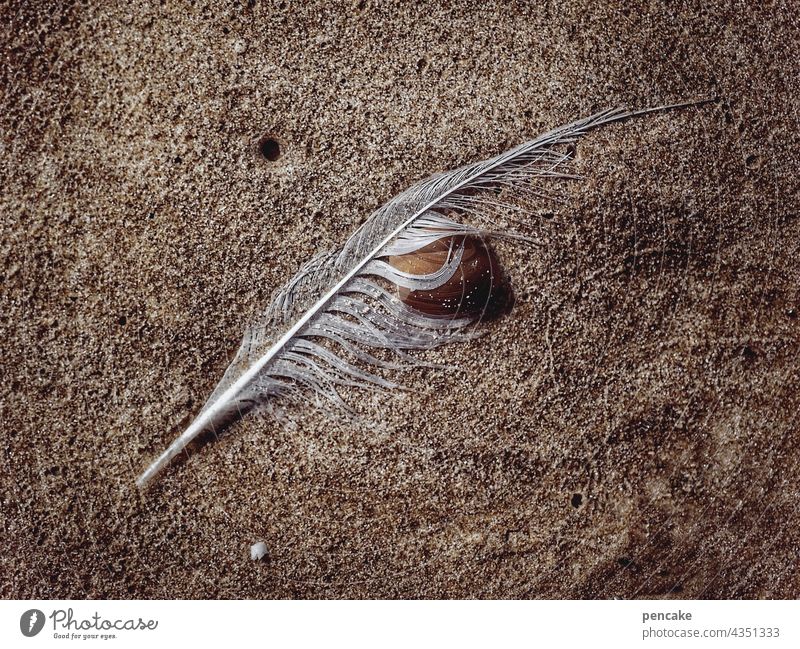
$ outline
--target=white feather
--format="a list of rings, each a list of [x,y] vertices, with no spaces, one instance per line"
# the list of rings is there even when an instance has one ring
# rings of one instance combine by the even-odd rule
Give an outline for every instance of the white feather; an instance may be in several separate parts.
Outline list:
[[[703,103],[693,102],[632,112],[621,109],[605,111],[556,129],[493,158],[446,173],[438,174],[408,189],[374,212],[337,253],[321,253],[308,262],[274,297],[263,318],[249,329],[235,358],[195,421],[138,477],[137,486],[144,486],[203,431],[220,429],[254,406],[277,397],[306,400],[309,393],[338,409],[347,409],[335,387],[392,388],[397,384],[365,368],[392,369],[423,364],[405,350],[429,349],[473,335],[465,329],[475,318],[444,318],[417,313],[382,288],[379,277],[412,290],[431,290],[446,283],[459,268],[463,248],[451,247],[447,262],[438,271],[422,276],[399,271],[384,259],[416,251],[442,238],[461,235],[527,237],[497,229],[492,217],[500,209],[515,210],[514,197],[548,198],[547,194],[533,188],[530,181],[575,178],[562,169],[571,157],[565,146],[599,126],[635,115]],[[389,349],[402,360],[402,364],[375,357],[367,348]],[[454,222],[454,214],[463,222]]]

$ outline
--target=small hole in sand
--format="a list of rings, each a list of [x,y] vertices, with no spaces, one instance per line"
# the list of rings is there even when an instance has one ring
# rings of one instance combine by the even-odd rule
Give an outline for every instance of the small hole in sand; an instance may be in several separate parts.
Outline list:
[[[756,351],[751,347],[749,345],[745,345],[741,351],[741,355],[743,360],[746,364],[750,364],[757,359],[758,355]]]
[[[120,326],[124,326],[127,324],[127,320],[126,316],[123,315],[119,317],[117,322]]]
[[[583,501],[583,497],[581,493],[576,493],[572,495],[571,501],[571,505],[575,508],[576,508],[580,507]]]
[[[258,145],[259,151],[264,158],[269,161],[275,161],[279,158],[281,153],[278,141],[270,137],[266,137],[261,139]]]
[[[758,169],[761,165],[761,161],[760,156],[755,154],[751,154],[746,157],[745,162],[746,167],[750,169]]]

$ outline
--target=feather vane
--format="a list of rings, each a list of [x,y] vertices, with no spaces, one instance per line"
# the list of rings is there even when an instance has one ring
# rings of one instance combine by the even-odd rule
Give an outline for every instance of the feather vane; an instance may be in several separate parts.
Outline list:
[[[249,328],[233,361],[195,420],[140,476],[136,483],[142,488],[203,431],[220,431],[251,408],[277,398],[308,401],[309,396],[335,411],[352,412],[336,388],[393,389],[399,385],[381,373],[429,365],[408,351],[432,349],[448,343],[470,339],[477,334],[471,326],[484,312],[469,313],[456,308],[445,314],[427,313],[408,305],[386,288],[387,284],[407,293],[437,291],[464,270],[462,264],[470,237],[481,241],[495,237],[529,240],[525,235],[508,229],[494,220],[500,209],[509,221],[525,224],[525,213],[517,203],[520,198],[536,201],[555,199],[546,186],[555,179],[575,179],[565,168],[572,155],[567,147],[592,129],[635,115],[701,103],[694,102],[630,112],[622,109],[605,111],[556,129],[490,159],[432,176],[406,190],[375,211],[353,234],[338,252],[324,252],[311,259],[275,294],[263,317]],[[438,246],[443,260],[439,269],[419,274],[398,266],[391,260]],[[391,361],[378,351],[389,350]],[[491,265],[481,272],[494,273]],[[489,282],[501,281],[493,275]]]

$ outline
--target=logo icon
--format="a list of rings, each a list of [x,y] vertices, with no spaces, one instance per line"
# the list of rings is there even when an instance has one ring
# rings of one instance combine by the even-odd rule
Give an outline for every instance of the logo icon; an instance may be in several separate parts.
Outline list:
[[[30,609],[22,614],[20,621],[20,629],[23,635],[27,637],[32,637],[37,635],[43,628],[45,621],[45,616],[43,612],[37,609]]]

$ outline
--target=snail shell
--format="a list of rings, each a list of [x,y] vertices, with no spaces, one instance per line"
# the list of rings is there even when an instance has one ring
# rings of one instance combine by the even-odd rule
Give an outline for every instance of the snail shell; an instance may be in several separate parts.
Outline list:
[[[398,270],[417,275],[431,274],[443,267],[448,260],[451,249],[464,245],[462,259],[457,272],[444,285],[432,290],[412,290],[402,287],[396,287],[398,297],[407,305],[428,315],[470,317],[483,316],[494,317],[508,310],[512,302],[510,286],[495,253],[482,238],[472,235],[446,237],[410,253],[389,257],[389,263]]]

